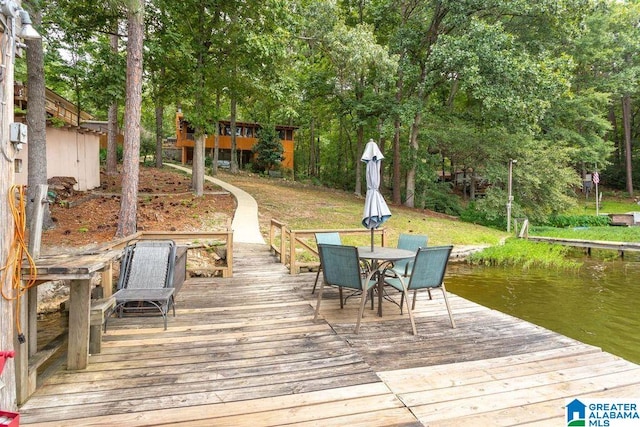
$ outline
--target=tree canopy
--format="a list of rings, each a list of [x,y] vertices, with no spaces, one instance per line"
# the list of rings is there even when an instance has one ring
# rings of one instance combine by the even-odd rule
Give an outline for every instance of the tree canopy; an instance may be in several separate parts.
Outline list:
[[[633,193],[640,171],[637,154],[639,91],[640,5],[631,1],[597,0],[337,0],[216,0],[171,2],[164,0],[145,1],[145,23],[142,126],[159,141],[175,133],[171,114],[179,108],[195,129],[193,190],[201,195],[205,161],[204,137],[217,132],[217,120],[246,121],[297,126],[294,176],[361,193],[363,172],[359,159],[366,139],[376,139],[384,153],[382,190],[391,194],[393,203],[459,213],[466,205],[498,221],[503,220],[509,159],[518,159],[513,171],[514,213],[537,219],[569,208],[586,174],[598,170],[605,184]],[[109,106],[125,99],[124,49],[113,49],[112,36],[125,40],[129,2],[62,1],[43,9],[46,84],[101,119],[108,117]],[[274,167],[277,150],[268,144],[260,161],[267,170]],[[231,172],[239,167],[233,152]]]

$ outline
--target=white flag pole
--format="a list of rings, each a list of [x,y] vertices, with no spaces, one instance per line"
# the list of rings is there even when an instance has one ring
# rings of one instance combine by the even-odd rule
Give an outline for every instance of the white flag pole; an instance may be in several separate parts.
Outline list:
[[[596,216],[600,215],[599,214],[599,201],[598,186],[598,182],[596,182],[595,185],[595,192],[596,210]]]
[[[599,178],[599,174],[597,170],[597,162],[594,166],[594,172],[593,176],[597,177],[594,181],[595,187],[595,192],[596,212],[596,216],[600,215],[599,214],[599,196],[598,192]]]

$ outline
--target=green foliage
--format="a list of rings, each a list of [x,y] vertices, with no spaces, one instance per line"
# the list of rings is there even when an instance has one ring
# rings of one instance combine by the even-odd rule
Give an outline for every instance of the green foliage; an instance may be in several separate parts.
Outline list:
[[[553,215],[548,217],[546,221],[539,223],[544,226],[564,228],[565,227],[598,227],[610,225],[610,218],[607,216],[583,215]]]
[[[278,167],[283,158],[284,149],[274,125],[266,125],[261,127],[258,133],[258,142],[254,145],[253,150],[255,154],[255,161],[253,167],[260,171],[271,171]]]
[[[462,213],[460,214],[460,218],[462,221],[485,226],[497,229],[506,229],[506,215],[498,215],[493,209],[491,210],[484,209],[478,206],[478,205],[475,201],[469,203]]]
[[[520,266],[524,269],[532,267],[547,268],[578,268],[582,264],[566,258],[570,251],[570,248],[563,246],[544,243],[539,243],[521,239],[510,238],[506,240],[505,244],[491,247],[470,255],[468,260],[471,264],[480,265],[503,266]]]
[[[99,151],[100,164],[105,166],[106,162],[107,154],[107,149],[102,147]],[[123,149],[122,145],[117,145],[116,149],[116,153],[117,163],[121,163],[123,159]]]
[[[424,200],[420,203],[424,208],[449,215],[460,216],[463,211],[459,197],[451,192],[450,186],[447,184],[434,184],[424,192]]]
[[[602,192],[602,189],[600,189],[602,195],[598,212],[596,212],[596,206],[594,198],[594,193],[592,192],[590,197],[586,199],[580,198],[577,205],[574,209],[566,211],[565,214],[587,214],[596,215],[596,213],[605,213],[609,214],[614,213],[626,213],[636,211],[640,211],[640,206],[636,200],[632,198],[628,198],[628,195],[617,192],[607,191]]]
[[[238,120],[297,125],[295,151],[296,177],[304,177],[322,185],[353,191],[360,168],[361,143],[371,137],[379,141],[384,152],[383,189],[392,188],[400,195],[412,195],[415,207],[425,207],[504,229],[508,159],[519,160],[513,171],[513,215],[538,223],[574,208],[574,191],[580,184],[582,174],[597,167],[606,186],[624,189],[627,179],[620,97],[630,95],[636,112],[640,89],[639,31],[640,3],[586,0],[549,1],[423,1],[407,5],[388,0],[369,2],[317,2],[306,0],[249,0],[241,3],[155,0],[145,3],[146,15],[143,127],[151,129],[156,125],[154,109],[166,106],[161,136],[174,134],[173,115],[177,104],[200,134],[213,134],[216,120],[229,116],[233,99]],[[124,2],[61,1],[45,4],[42,33],[47,35],[45,67],[47,86],[85,110],[104,120],[109,105],[124,100],[124,40],[114,53],[107,33],[124,33],[117,23],[126,15]],[[463,170],[471,172],[488,187],[485,198],[473,202],[463,213],[454,196],[438,183],[440,171],[452,175]],[[267,156],[254,164],[260,171],[277,167],[277,150],[266,149]],[[25,76],[24,61],[17,60],[16,76]],[[632,169],[634,182],[640,182],[640,163]],[[631,136],[639,134],[637,123],[632,123]],[[392,146],[395,136],[398,143],[397,159]]]
[[[143,133],[141,137],[140,146],[140,152],[144,159],[145,158],[150,155],[154,155],[155,153],[156,145],[155,136],[147,133]]]
[[[64,120],[58,117],[53,117],[49,119],[48,119],[50,123],[53,127],[60,128],[65,126],[66,124]]]
[[[626,227],[604,226],[576,227],[561,228],[541,226],[535,226],[530,228],[530,235],[562,238],[566,238],[588,240],[597,240],[619,242],[640,242],[640,227]]]

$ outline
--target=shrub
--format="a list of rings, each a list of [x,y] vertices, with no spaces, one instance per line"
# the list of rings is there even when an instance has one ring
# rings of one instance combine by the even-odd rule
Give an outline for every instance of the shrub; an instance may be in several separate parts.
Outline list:
[[[102,147],[99,151],[99,157],[101,165],[106,163],[107,152],[107,149]],[[123,157],[123,147],[119,144],[116,149],[117,162],[121,164]]]
[[[577,268],[582,264],[566,257],[570,251],[569,247],[545,243],[539,243],[521,239],[515,239],[511,238],[506,241],[504,245],[492,246],[480,252],[470,255],[468,259],[469,263],[477,265],[506,266],[520,266],[524,268],[536,267],[543,268]]]
[[[437,185],[426,190],[424,194],[424,199],[422,203],[425,209],[428,209],[433,211],[455,216],[460,216],[463,210],[463,209],[460,203],[459,197],[452,193],[451,192],[448,184],[444,185]]]
[[[466,209],[464,209],[460,215],[460,219],[463,221],[475,224],[502,230],[506,229],[506,218],[502,216],[490,215],[490,210],[480,210],[475,202],[470,202]]]
[[[601,215],[600,216],[590,215],[554,215],[548,217],[541,225],[561,228],[574,227],[589,227],[606,226],[610,225],[610,217]]]

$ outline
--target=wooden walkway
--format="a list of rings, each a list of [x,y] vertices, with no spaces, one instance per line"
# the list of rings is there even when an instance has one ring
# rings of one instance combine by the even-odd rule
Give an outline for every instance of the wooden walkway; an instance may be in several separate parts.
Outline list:
[[[367,309],[359,336],[352,333],[357,310],[357,299],[350,300],[343,311],[338,308],[337,290],[327,289],[322,314],[325,320],[313,322],[314,297],[310,293],[316,273],[292,275],[271,255],[266,245],[236,244],[233,278],[188,279],[177,296],[177,317],[171,318],[166,332],[159,317],[132,317],[110,320],[101,355],[92,355],[85,371],[66,371],[63,366],[47,380],[20,410],[22,426],[146,426],[171,425],[208,426],[457,426],[469,421],[471,425],[560,425],[564,420],[564,399],[578,397],[636,397],[640,395],[640,367],[600,350],[455,296],[450,299],[458,328],[451,330],[441,294],[434,292],[434,301],[419,300],[416,315],[419,336],[411,336],[409,320],[392,303],[386,301],[382,319]]]

